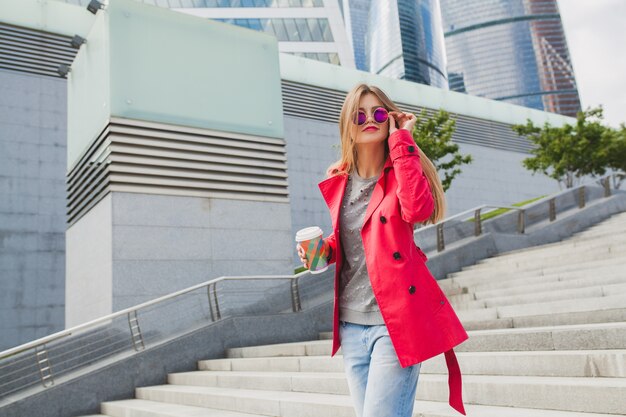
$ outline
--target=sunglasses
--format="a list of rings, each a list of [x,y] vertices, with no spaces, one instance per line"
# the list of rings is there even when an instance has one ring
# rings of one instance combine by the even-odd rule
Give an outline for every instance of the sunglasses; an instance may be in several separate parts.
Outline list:
[[[385,122],[388,120],[389,114],[386,109],[382,107],[379,107],[374,110],[373,114],[373,118],[376,124],[380,124]],[[367,116],[365,112],[359,109],[355,122],[357,125],[361,125],[365,124],[367,120]]]

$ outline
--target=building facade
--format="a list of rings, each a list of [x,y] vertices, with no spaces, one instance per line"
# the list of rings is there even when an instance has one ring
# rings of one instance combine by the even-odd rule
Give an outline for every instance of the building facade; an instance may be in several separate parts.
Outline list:
[[[581,107],[576,81],[556,0],[441,0],[447,57],[447,70],[451,90],[574,117]]]
[[[353,54],[344,25],[340,0],[136,0],[145,4],[172,9],[180,12],[210,19],[274,35],[278,39],[280,52],[287,53],[338,65],[354,68]],[[90,0],[60,0],[77,5],[86,6]]]
[[[0,3],[1,39],[14,50],[0,49],[0,218],[1,350],[47,335],[69,325],[224,275],[291,274],[298,262],[293,235],[302,227],[317,225],[330,232],[330,217],[317,187],[329,165],[339,158],[338,117],[345,94],[359,81],[380,86],[403,110],[412,112],[448,110],[457,121],[453,140],[477,161],[466,167],[447,193],[450,215],[483,204],[507,205],[558,190],[554,180],[533,175],[522,167],[521,160],[528,156],[532,145],[509,128],[530,118],[535,124],[573,122],[570,118],[281,53],[273,37],[123,0],[111,0],[112,6],[95,17],[81,8],[57,1],[11,0]],[[55,70],[60,63],[73,65],[69,78],[60,77]],[[88,38],[78,51],[70,43],[75,34]],[[124,19],[136,15],[142,17],[129,23]],[[246,116],[231,112],[236,107]],[[266,83],[257,83],[260,73]]]

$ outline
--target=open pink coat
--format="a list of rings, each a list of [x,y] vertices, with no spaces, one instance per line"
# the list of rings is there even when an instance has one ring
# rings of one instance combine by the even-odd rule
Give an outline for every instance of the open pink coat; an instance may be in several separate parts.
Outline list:
[[[389,154],[380,177],[376,184],[366,211],[361,233],[365,254],[367,268],[373,291],[402,367],[419,363],[444,352],[449,374],[450,405],[464,415],[461,375],[453,348],[467,339],[467,334],[444,294],[426,266],[426,256],[414,242],[413,224],[429,219],[434,207],[433,198],[429,184],[423,172],[417,147],[409,131],[405,129],[399,129],[388,137]],[[329,176],[318,185],[330,211],[333,231],[326,239],[332,249],[330,263],[336,262],[335,278],[333,344],[331,357],[335,355],[340,346],[338,327],[339,315],[339,278],[343,260],[339,227],[339,214],[347,180],[347,174]]]

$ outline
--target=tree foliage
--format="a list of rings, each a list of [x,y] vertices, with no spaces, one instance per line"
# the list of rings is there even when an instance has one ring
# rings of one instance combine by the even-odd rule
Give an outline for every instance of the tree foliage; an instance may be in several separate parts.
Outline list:
[[[528,169],[534,172],[540,172],[556,180],[568,188],[572,187],[583,177],[588,175],[595,176],[604,175],[608,169],[624,169],[625,137],[626,133],[623,125],[620,132],[603,124],[603,112],[602,107],[597,107],[578,112],[575,125],[566,124],[560,127],[554,127],[547,123],[542,127],[535,126],[529,119],[525,125],[513,125],[513,129],[518,135],[526,137],[537,146],[530,152],[535,156],[523,160],[523,165]]]
[[[452,136],[455,130],[455,120],[451,118],[448,112],[440,110],[431,117],[428,117],[424,109],[418,116],[412,133],[414,140],[417,145],[428,157],[432,161],[441,177],[442,175],[442,184],[444,191],[448,190],[454,178],[461,173],[460,165],[471,163],[473,159],[471,155],[462,155],[459,151],[459,146],[451,141]]]

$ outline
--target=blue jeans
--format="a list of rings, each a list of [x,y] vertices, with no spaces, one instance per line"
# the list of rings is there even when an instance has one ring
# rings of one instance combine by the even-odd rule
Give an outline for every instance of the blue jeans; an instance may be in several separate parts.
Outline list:
[[[385,325],[363,325],[341,321],[339,326],[341,347],[348,384],[355,408],[357,417],[412,417],[417,384],[421,365],[420,363],[408,367],[402,368]]]

